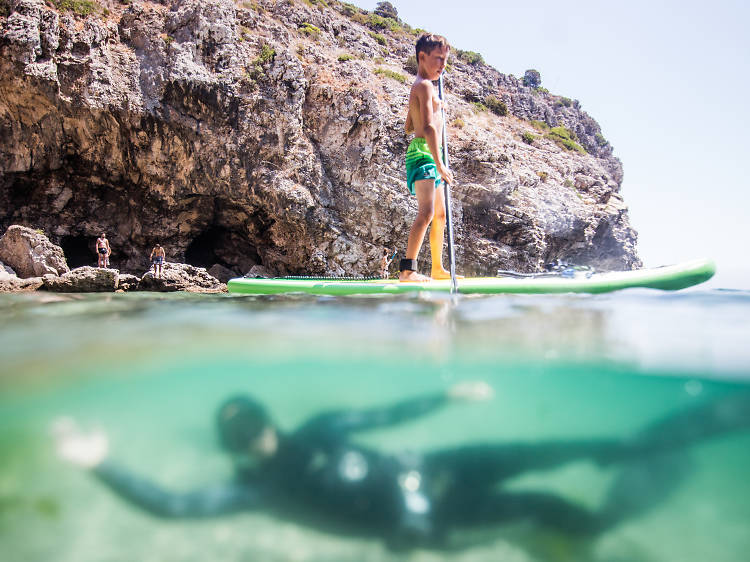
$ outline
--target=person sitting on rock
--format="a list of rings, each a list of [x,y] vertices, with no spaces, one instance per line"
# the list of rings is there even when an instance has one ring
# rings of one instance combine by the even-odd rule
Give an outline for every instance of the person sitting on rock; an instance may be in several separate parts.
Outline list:
[[[149,258],[152,264],[153,268],[154,276],[157,278],[161,277],[162,268],[165,258],[165,250],[157,243],[152,250]]]
[[[98,257],[98,267],[103,268],[108,267],[109,263],[109,257],[111,253],[111,248],[108,240],[106,237],[106,233],[102,232],[100,237],[96,240],[96,246]]]

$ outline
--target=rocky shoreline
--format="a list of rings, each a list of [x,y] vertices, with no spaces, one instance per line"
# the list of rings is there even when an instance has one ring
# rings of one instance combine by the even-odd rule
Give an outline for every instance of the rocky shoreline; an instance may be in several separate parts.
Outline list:
[[[384,248],[396,248],[402,258],[417,204],[406,188],[403,156],[409,139],[404,132],[405,111],[414,69],[410,63],[418,30],[397,19],[382,17],[340,1],[240,0],[91,0],[91,14],[40,0],[5,0],[0,25],[0,231],[17,224],[41,228],[63,251],[70,267],[91,265],[91,237],[107,231],[114,247],[113,264],[127,273],[146,270],[148,252],[157,242],[169,248],[171,260],[212,269],[217,265],[237,277],[258,266],[276,275],[373,275]],[[641,265],[621,186],[623,169],[597,123],[575,100],[548,92],[537,78],[533,83],[486,66],[479,54],[456,47],[446,78],[446,106],[452,165],[457,181],[452,193],[456,262],[463,275],[491,275],[500,268],[532,273],[557,258],[605,270],[629,270]],[[423,270],[429,266],[426,244],[418,262]]]
[[[158,278],[150,270],[139,276],[129,273],[122,273],[117,269],[86,266],[69,269],[62,248],[52,243],[42,232],[19,225],[12,225],[0,239],[0,293],[42,291],[65,293],[152,291],[157,292],[181,291],[203,293],[222,293],[227,291],[226,284],[210,274],[206,269],[182,263],[165,262]]]

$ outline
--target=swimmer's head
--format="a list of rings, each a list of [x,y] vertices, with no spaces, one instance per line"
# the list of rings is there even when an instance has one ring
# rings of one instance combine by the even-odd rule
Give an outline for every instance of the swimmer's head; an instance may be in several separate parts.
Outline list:
[[[259,459],[272,456],[276,451],[278,444],[276,432],[266,410],[259,402],[248,396],[239,395],[230,398],[222,404],[217,413],[217,426],[221,445],[235,456],[251,456]]]

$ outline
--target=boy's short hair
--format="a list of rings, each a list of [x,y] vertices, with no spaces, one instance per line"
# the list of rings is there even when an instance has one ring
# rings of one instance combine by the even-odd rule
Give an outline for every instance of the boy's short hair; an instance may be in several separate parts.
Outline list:
[[[442,36],[424,32],[418,39],[416,43],[416,56],[418,62],[419,53],[423,52],[428,55],[434,49],[438,47],[450,49],[450,46],[446,38]]]

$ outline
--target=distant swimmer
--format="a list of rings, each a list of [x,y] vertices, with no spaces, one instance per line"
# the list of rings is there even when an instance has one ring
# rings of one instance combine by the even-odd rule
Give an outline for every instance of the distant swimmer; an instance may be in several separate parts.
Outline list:
[[[717,435],[750,428],[750,394],[729,396],[663,417],[627,439],[579,439],[510,443],[478,443],[426,452],[408,451],[388,453],[357,443],[352,434],[398,425],[433,412],[452,403],[490,400],[494,391],[483,382],[464,382],[440,392],[370,409],[327,411],[314,416],[288,433],[274,423],[264,405],[248,395],[233,396],[220,405],[216,417],[219,441],[234,461],[236,479],[219,486],[186,493],[170,492],[108,460],[108,441],[104,432],[82,433],[70,419],[60,420],[55,427],[58,455],[74,464],[85,467],[123,498],[155,515],[166,517],[204,517],[250,509],[262,509],[291,520],[312,524],[333,532],[382,537],[391,548],[455,548],[450,536],[457,530],[524,519],[574,535],[592,535],[648,509],[673,491],[686,464],[677,456],[685,447]],[[600,509],[592,510],[548,491],[505,489],[500,484],[525,472],[554,468],[577,460],[589,460],[599,466],[625,463],[620,476],[616,478]]]

